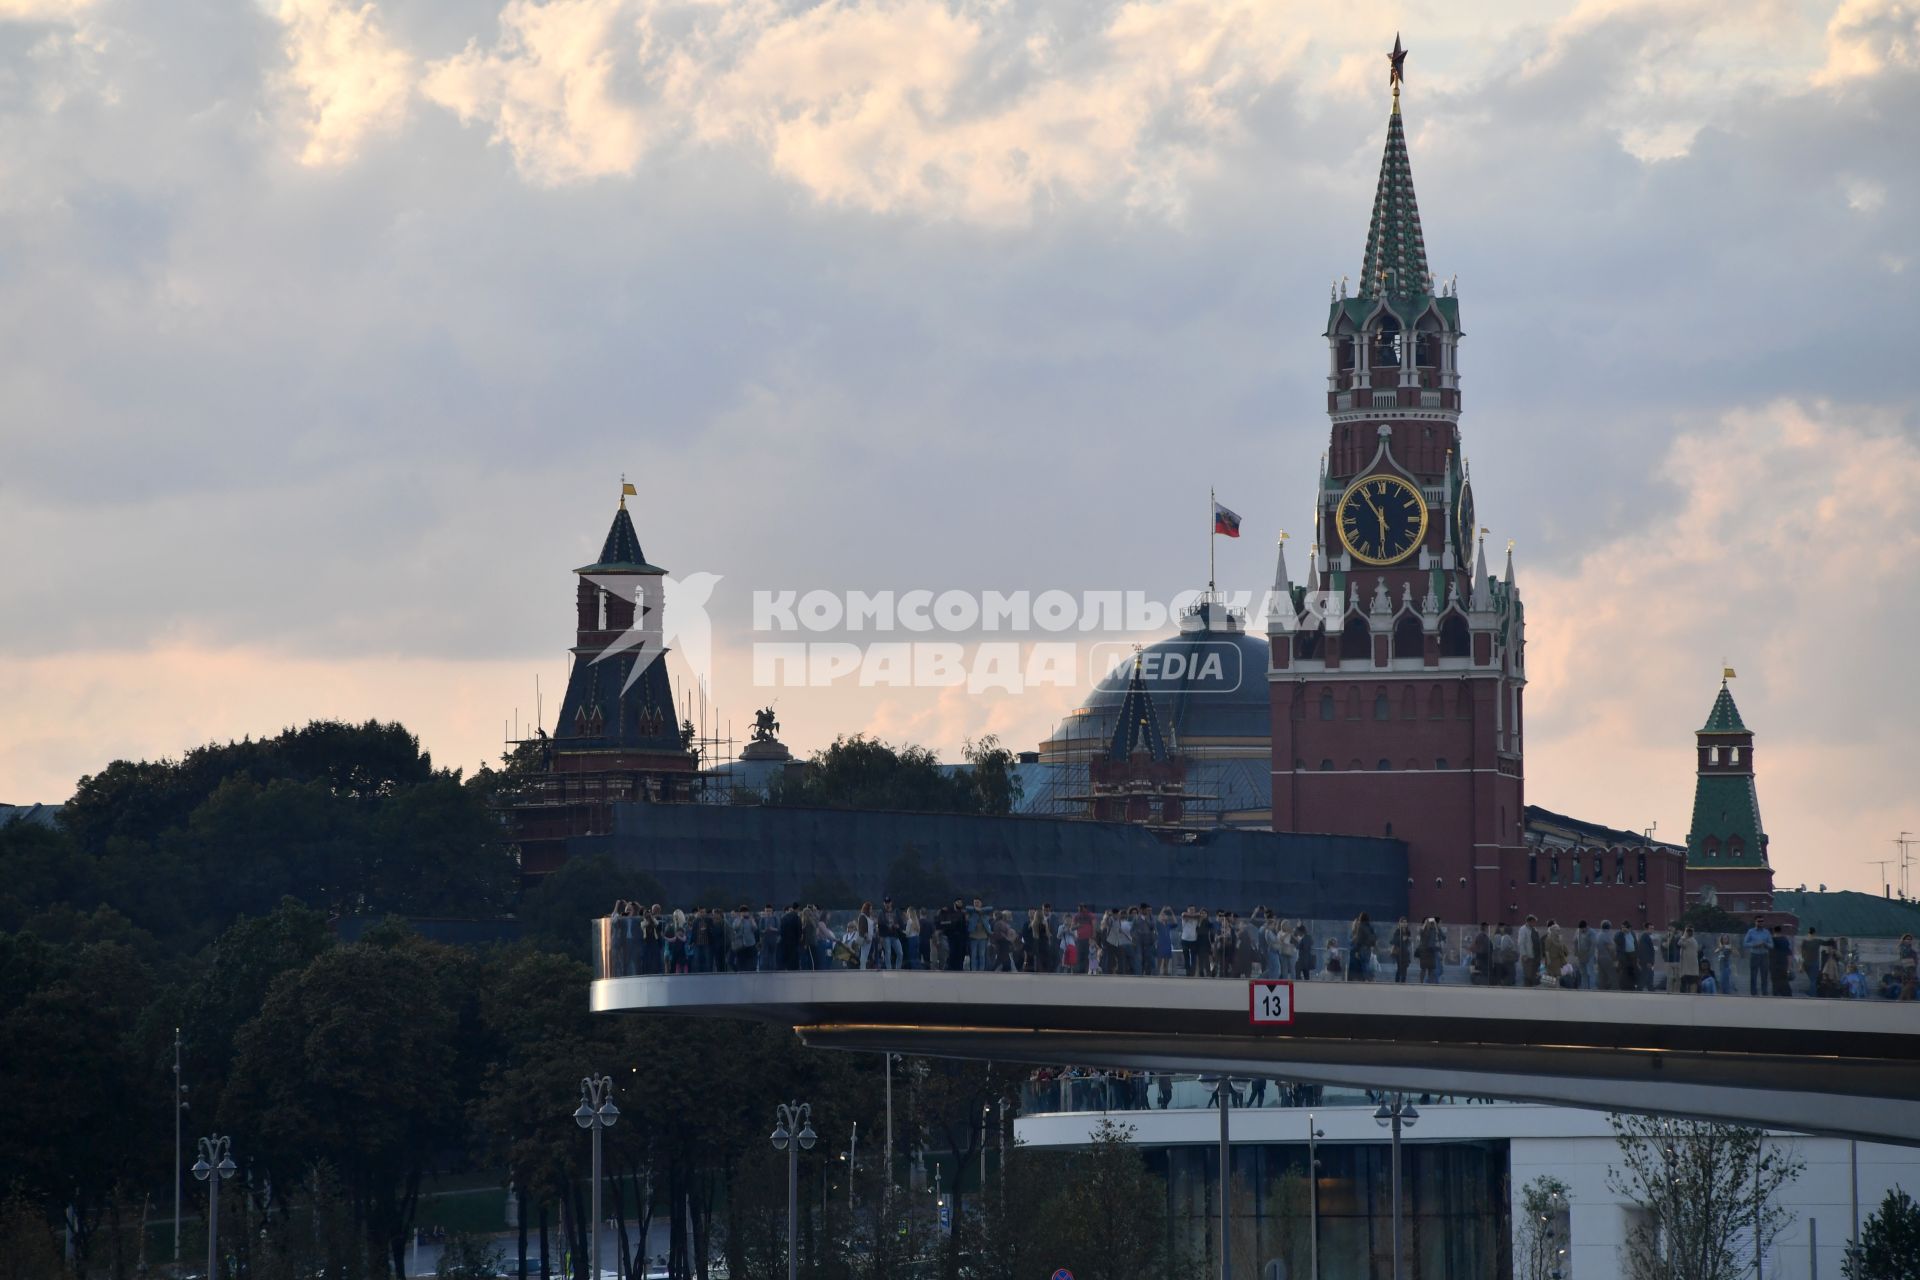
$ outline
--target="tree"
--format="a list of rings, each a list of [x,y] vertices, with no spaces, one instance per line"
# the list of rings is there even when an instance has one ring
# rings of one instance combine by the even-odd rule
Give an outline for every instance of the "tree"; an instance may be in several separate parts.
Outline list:
[[[253,1151],[242,1151],[279,1187],[297,1186],[317,1164],[334,1168],[379,1272],[400,1272],[422,1178],[434,1153],[455,1144],[461,1135],[461,1110],[456,1084],[459,1021],[438,973],[416,950],[362,943],[326,950],[304,969],[276,980],[260,1013],[239,1032],[232,1075],[221,1108],[222,1123],[253,1138]]]
[[[1857,1253],[1845,1260],[1841,1271],[1846,1280],[1920,1280],[1920,1206],[1898,1186],[1888,1192],[1878,1211],[1868,1218],[1861,1232]]]
[[[1130,1280],[1142,1276],[1170,1274],[1174,1269],[1169,1255],[1165,1185],[1151,1173],[1133,1140],[1133,1130],[1104,1117],[1093,1131],[1088,1149],[1076,1155],[1060,1196],[1058,1213],[1067,1230],[1062,1244],[1068,1261],[1062,1263],[1080,1280]]]
[[[769,804],[844,809],[961,813],[1009,813],[1020,791],[1012,773],[1013,757],[991,737],[966,745],[967,767],[948,771],[928,748],[911,745],[897,747],[860,735],[840,738],[814,755],[799,773],[776,779],[769,793]]]
[[[1773,1202],[1777,1192],[1804,1168],[1804,1162],[1759,1130],[1695,1121],[1617,1114],[1609,1116],[1621,1154],[1621,1165],[1609,1171],[1609,1186],[1641,1209],[1642,1220],[1630,1229],[1623,1250],[1632,1280],[1739,1280],[1753,1264],[1745,1249],[1767,1253],[1793,1215]]]
[[[1703,937],[1725,933],[1738,940],[1748,926],[1747,921],[1730,913],[1716,904],[1698,902],[1691,906],[1682,914],[1677,927],[1690,927]]]
[[[971,794],[972,807],[967,811],[995,815],[1009,815],[1023,794],[1022,782],[1014,772],[1015,758],[1012,752],[1002,747],[997,735],[986,735],[977,742],[969,741],[964,748],[964,757],[971,767],[965,774],[966,784]]]
[[[667,896],[657,880],[645,872],[619,866],[609,855],[597,854],[589,857],[571,858],[545,877],[525,896],[520,911],[527,939],[538,947],[585,961],[590,958],[591,922],[610,914],[617,900],[660,902]]]
[[[1569,1243],[1568,1202],[1569,1185],[1552,1175],[1541,1175],[1521,1189],[1520,1221],[1515,1250],[1515,1280],[1554,1280],[1560,1273]]]

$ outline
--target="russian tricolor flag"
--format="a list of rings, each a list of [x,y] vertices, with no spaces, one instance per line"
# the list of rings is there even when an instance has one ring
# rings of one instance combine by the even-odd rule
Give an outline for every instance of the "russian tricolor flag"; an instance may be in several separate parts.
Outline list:
[[[1213,505],[1213,534],[1237,538],[1240,534],[1241,516],[1221,504],[1216,500]]]

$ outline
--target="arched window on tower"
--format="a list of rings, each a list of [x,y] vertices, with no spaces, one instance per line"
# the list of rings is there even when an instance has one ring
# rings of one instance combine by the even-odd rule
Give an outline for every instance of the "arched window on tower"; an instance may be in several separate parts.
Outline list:
[[[1424,652],[1424,636],[1421,621],[1410,612],[1402,616],[1395,626],[1392,643],[1392,656],[1396,658],[1421,658]]]
[[[1717,859],[1721,844],[1716,836],[1707,836],[1702,843],[1702,848],[1705,855],[1708,859]]]
[[[1320,720],[1329,721],[1336,719],[1335,697],[1331,691],[1323,691],[1320,700]]]
[[[1721,749],[1717,745],[1710,748],[1709,753],[1709,763],[1713,765],[1718,765],[1721,761]]]
[[[1349,617],[1342,634],[1341,661],[1372,661],[1372,642],[1370,624],[1364,616],[1356,613]]]
[[[1374,704],[1373,718],[1378,721],[1390,720],[1390,710],[1388,694],[1383,690],[1376,693]]]
[[[1320,764],[1320,771],[1326,772],[1334,769],[1333,761],[1329,758],[1323,758]]]
[[[1348,374],[1354,370],[1356,356],[1354,338],[1349,335],[1342,335],[1336,341],[1336,368],[1339,373]]]
[[[1375,368],[1385,368],[1398,367],[1402,360],[1402,330],[1399,321],[1390,313],[1383,312],[1374,328],[1371,365]]]
[[[1645,884],[1647,879],[1647,857],[1645,851],[1641,851],[1636,854],[1636,883]]]
[[[1744,854],[1744,840],[1738,836],[1734,836],[1729,839],[1727,846],[1727,854],[1730,859],[1740,859]]]
[[[1376,771],[1391,771],[1392,767],[1389,759],[1384,758],[1377,760]]]
[[[1469,623],[1458,611],[1451,611],[1443,619],[1440,629],[1440,656],[1444,658],[1463,658],[1471,656],[1471,640]]]
[[[1528,880],[1530,884],[1538,883],[1538,855],[1537,850],[1530,850],[1528,857]]]
[[[1549,883],[1554,884],[1560,883],[1560,862],[1558,853],[1554,852],[1549,854]]]
[[[1605,878],[1603,854],[1596,850],[1593,855],[1592,876],[1592,883],[1597,884],[1604,883]]]
[[[1570,882],[1577,885],[1585,883],[1585,866],[1583,858],[1576,852],[1570,856],[1571,877]]]
[[[1729,747],[1729,763],[1736,765],[1740,763],[1740,747],[1736,746]]]
[[[1324,632],[1316,628],[1297,632],[1294,641],[1294,653],[1297,660],[1321,659],[1324,654]]]

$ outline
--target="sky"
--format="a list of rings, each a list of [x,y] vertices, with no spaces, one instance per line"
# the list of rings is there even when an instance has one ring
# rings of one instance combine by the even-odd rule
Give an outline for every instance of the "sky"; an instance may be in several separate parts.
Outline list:
[[[624,477],[649,559],[711,585],[713,721],[739,734],[768,701],[799,752],[861,730],[955,754],[984,734],[1032,747],[1083,689],[755,688],[754,591],[1137,590],[1157,599],[1204,585],[1207,489],[1245,517],[1245,537],[1218,543],[1222,585],[1259,590],[1280,529],[1308,529],[1324,419],[1325,300],[1360,264],[1387,113],[1386,48],[1405,39],[1408,140],[1431,265],[1462,299],[1463,439],[1492,548],[1511,540],[1528,609],[1528,801],[1597,821],[1682,837],[1691,811],[1692,743],[1726,664],[1758,746],[1760,797],[1779,881],[1876,889],[1899,830],[1920,830],[1913,761],[1920,758],[1920,370],[1913,321],[1920,270],[1920,7],[1909,0],[1627,0],[1411,3],[653,0],[0,0],[0,802],[58,801],[113,758],[155,758],[328,715],[403,720],[441,763],[472,769],[558,704],[572,631],[573,569],[594,559]]]

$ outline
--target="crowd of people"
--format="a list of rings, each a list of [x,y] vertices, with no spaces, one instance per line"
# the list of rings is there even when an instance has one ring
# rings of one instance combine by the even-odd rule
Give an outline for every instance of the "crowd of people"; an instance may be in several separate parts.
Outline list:
[[[1916,948],[1911,933],[1899,941],[1896,959],[1874,982],[1847,939],[1822,939],[1814,929],[1800,936],[1758,920],[1740,935],[1603,920],[1563,926],[1556,921],[1447,926],[1430,917],[1381,927],[1364,912],[1333,936],[1318,937],[1307,921],[1293,921],[1263,907],[1248,913],[1142,904],[1098,910],[1087,904],[1059,912],[1050,904],[1022,911],[990,908],[978,897],[933,909],[865,901],[855,912],[826,912],[813,905],[679,909],[622,901],[605,924],[606,971],[613,976],[852,968],[1220,977],[1436,983],[1449,979],[1476,985],[1711,994],[1916,999]]]

